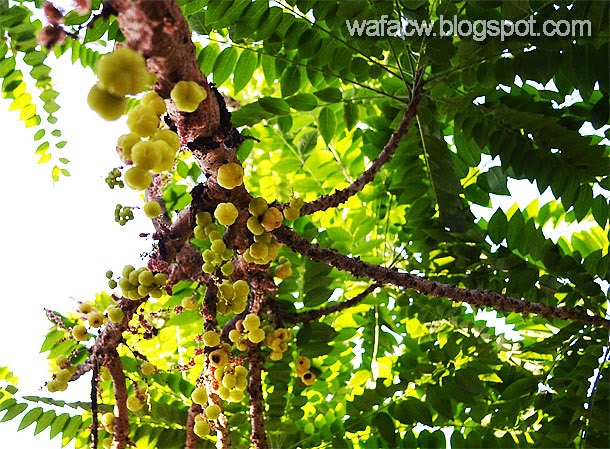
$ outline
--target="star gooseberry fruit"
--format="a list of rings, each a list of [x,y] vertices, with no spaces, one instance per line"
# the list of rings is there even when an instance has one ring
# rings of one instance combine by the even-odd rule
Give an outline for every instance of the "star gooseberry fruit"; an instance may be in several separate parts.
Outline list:
[[[152,175],[148,171],[143,169],[139,167],[133,167],[126,171],[124,177],[125,181],[129,187],[135,190],[145,190],[149,186],[152,181]]]
[[[118,307],[113,307],[108,310],[108,317],[112,323],[119,323],[123,321],[124,317],[124,313],[122,309]]]
[[[197,404],[204,405],[207,403],[208,399],[208,395],[206,389],[202,387],[198,387],[192,392],[191,397],[192,401]]]
[[[235,221],[239,213],[237,209],[233,203],[219,203],[215,210],[214,215],[220,224],[228,226],[232,225]]]
[[[233,162],[222,165],[218,170],[217,179],[218,184],[222,187],[229,190],[242,185],[244,173],[243,169],[241,165]]]
[[[88,336],[86,327],[83,325],[78,324],[80,325],[75,325],[72,330],[72,334],[75,339],[79,341],[81,341],[86,340]]]
[[[197,420],[194,425],[194,432],[198,437],[203,438],[208,435],[209,435],[210,431],[210,425],[205,421],[201,420]]]
[[[140,410],[143,406],[144,405],[142,401],[138,398],[134,396],[129,396],[126,403],[127,407],[130,411],[135,411],[133,412]]]
[[[144,208],[145,215],[149,218],[156,218],[161,212],[161,207],[159,203],[155,201],[149,201],[145,203]]]
[[[195,111],[201,102],[207,97],[207,93],[205,89],[195,81],[179,81],[174,87],[171,92],[170,95],[175,104],[177,109],[181,111],[190,113]]]
[[[211,404],[213,405],[210,405],[206,408],[205,413],[206,417],[211,420],[215,420],[220,416],[221,410],[220,406],[216,404]]]
[[[117,119],[122,116],[126,108],[126,102],[124,98],[113,95],[102,88],[98,85],[94,85],[88,95],[87,100],[89,107],[99,114],[104,120],[112,121]]]
[[[136,94],[143,91],[154,82],[155,76],[147,71],[144,57],[136,51],[126,47],[122,47],[100,58],[96,65],[96,72],[103,88],[114,95],[119,96],[123,96],[127,94]]]

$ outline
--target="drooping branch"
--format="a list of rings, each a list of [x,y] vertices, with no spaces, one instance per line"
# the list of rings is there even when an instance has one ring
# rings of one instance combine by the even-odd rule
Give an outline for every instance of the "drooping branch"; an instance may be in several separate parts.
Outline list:
[[[323,196],[311,202],[306,202],[301,209],[301,215],[309,215],[315,212],[326,210],[330,208],[336,207],[345,202],[351,197],[361,191],[368,183],[372,182],[375,176],[379,171],[391,158],[395,152],[402,138],[407,132],[413,119],[417,113],[419,99],[418,92],[415,90],[416,95],[408,106],[404,116],[395,132],[391,136],[381,152],[371,164],[354,182],[344,189],[338,190],[331,194]]]
[[[610,321],[600,316],[593,316],[581,311],[563,307],[556,307],[507,296],[494,292],[475,289],[461,288],[453,285],[441,283],[395,269],[382,267],[365,262],[359,259],[346,256],[332,249],[325,248],[308,241],[283,225],[273,232],[276,238],[294,251],[319,262],[325,263],[340,270],[348,272],[358,277],[369,278],[381,284],[391,284],[396,286],[415,290],[423,295],[449,299],[455,302],[467,303],[477,307],[484,307],[523,314],[532,313],[545,318],[557,318],[585,323],[610,329]]]
[[[322,308],[309,310],[302,312],[296,312],[288,314],[283,314],[282,318],[286,322],[291,324],[304,323],[315,320],[328,315],[345,310],[358,304],[363,301],[366,297],[381,285],[377,283],[375,283],[366,288],[364,291],[352,298],[346,301],[336,303]]]

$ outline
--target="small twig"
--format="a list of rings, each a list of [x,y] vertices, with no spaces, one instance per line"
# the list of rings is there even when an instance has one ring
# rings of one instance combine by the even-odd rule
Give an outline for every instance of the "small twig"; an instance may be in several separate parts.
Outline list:
[[[321,317],[329,315],[333,313],[341,311],[356,305],[362,301],[371,293],[382,285],[376,283],[366,288],[363,292],[348,300],[343,302],[339,302],[322,308],[309,310],[301,312],[296,312],[288,314],[284,314],[283,319],[290,324],[303,323],[319,319]]]
[[[467,303],[477,307],[485,307],[523,314],[532,313],[545,318],[557,318],[565,320],[576,321],[610,329],[610,321],[602,317],[589,315],[584,312],[564,307],[556,307],[507,296],[494,292],[476,289],[462,288],[449,284],[444,284],[392,268],[386,268],[368,263],[359,259],[346,256],[332,249],[324,248],[317,244],[313,244],[283,225],[273,232],[276,238],[294,251],[319,262],[325,263],[340,270],[348,272],[358,277],[369,278],[381,284],[391,284],[396,286],[415,290],[423,295],[449,299],[454,302]]]
[[[372,182],[379,170],[390,160],[397,148],[402,138],[407,132],[413,119],[417,113],[418,103],[420,98],[417,94],[412,100],[408,106],[404,116],[395,132],[392,135],[381,152],[368,168],[351,184],[343,190],[337,190],[331,194],[323,196],[313,201],[305,203],[301,209],[301,215],[309,215],[315,212],[322,211],[335,207],[345,202],[351,197],[361,191],[368,183]],[[417,93],[420,91],[413,89]]]

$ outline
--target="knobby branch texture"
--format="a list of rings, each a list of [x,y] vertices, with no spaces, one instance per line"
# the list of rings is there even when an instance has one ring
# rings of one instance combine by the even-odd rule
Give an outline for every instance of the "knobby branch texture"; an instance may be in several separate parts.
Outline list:
[[[456,302],[462,302],[470,304],[476,307],[485,307],[524,314],[531,313],[547,318],[557,318],[585,323],[610,329],[610,321],[600,316],[593,316],[581,311],[563,307],[556,307],[528,301],[507,296],[494,292],[475,289],[462,288],[449,284],[444,284],[404,272],[367,263],[357,258],[352,258],[335,251],[310,242],[303,238],[287,227],[283,226],[272,232],[278,240],[296,252],[306,256],[313,260],[327,264],[340,270],[348,272],[355,276],[372,279],[381,284],[391,284],[396,286],[415,290],[423,295],[449,299]]]

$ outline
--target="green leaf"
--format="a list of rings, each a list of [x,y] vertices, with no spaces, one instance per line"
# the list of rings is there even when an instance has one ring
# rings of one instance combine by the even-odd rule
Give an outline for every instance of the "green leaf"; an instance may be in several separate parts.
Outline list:
[[[258,60],[257,53],[246,49],[241,52],[241,53],[235,67],[233,80],[234,92],[235,94],[242,90],[251,80],[255,69],[256,69]]]
[[[50,410],[45,412],[42,416],[37,419],[36,426],[34,431],[34,435],[37,435],[48,427],[49,427],[56,417],[56,411]]]
[[[70,418],[70,414],[65,413],[64,414],[58,415],[53,421],[51,425],[50,434],[50,438],[52,439],[53,438],[63,430],[66,424]]]
[[[342,101],[342,95],[341,91],[337,88],[333,87],[329,87],[324,89],[314,92],[314,95],[323,101],[330,103],[336,103]]]
[[[20,414],[26,409],[27,409],[27,404],[19,403],[15,403],[9,407],[5,415],[0,420],[0,422],[5,422],[13,419]]]
[[[490,219],[487,227],[487,231],[493,243],[500,244],[505,237],[508,225],[508,222],[506,216],[503,211],[499,208],[493,215]]]
[[[355,127],[359,120],[359,112],[360,112],[358,104],[352,101],[348,101],[344,103],[343,114],[343,119],[345,123],[347,129],[350,130]]]
[[[309,111],[314,109],[318,106],[318,102],[315,96],[311,94],[305,93],[299,93],[291,97],[286,98],[286,102],[290,105],[290,107],[296,110],[303,111]]]
[[[290,108],[287,102],[282,99],[278,98],[266,97],[261,97],[258,101],[261,107],[265,110],[276,115],[286,115],[290,113]]]
[[[301,72],[299,66],[289,66],[283,73],[280,79],[282,97],[288,97],[293,94],[297,92],[300,88],[301,84]]]
[[[41,407],[37,407],[32,409],[25,414],[20,423],[17,430],[19,431],[27,427],[37,420],[43,413],[43,409]]]
[[[378,412],[374,419],[374,424],[378,429],[381,435],[388,443],[390,447],[395,447],[397,435],[394,421],[388,413],[382,412]]]
[[[193,14],[188,18],[190,28],[194,32],[201,35],[206,35],[210,34],[211,29],[206,26],[206,15],[205,11],[200,11]]]
[[[214,64],[213,73],[213,77],[214,83],[218,86],[222,85],[224,81],[228,79],[229,75],[233,72],[237,59],[237,51],[235,47],[231,46],[224,49],[219,55]]]
[[[330,108],[326,107],[321,109],[319,114],[318,121],[318,129],[325,142],[329,144],[333,138],[335,133],[337,124],[334,112]]]

